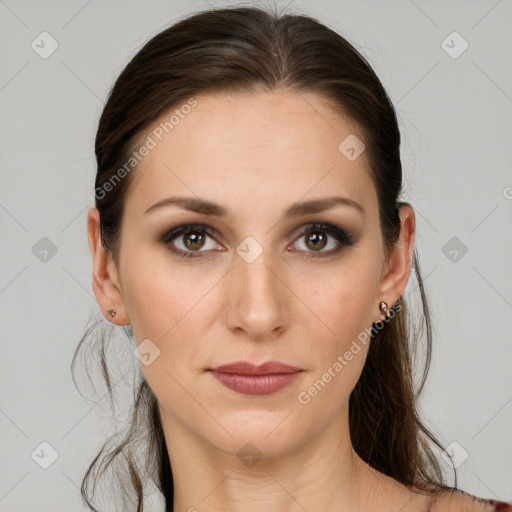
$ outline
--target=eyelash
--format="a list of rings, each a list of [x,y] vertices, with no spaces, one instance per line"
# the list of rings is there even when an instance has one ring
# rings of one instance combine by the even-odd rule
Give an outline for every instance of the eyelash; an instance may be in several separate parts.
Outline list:
[[[306,257],[313,258],[325,257],[336,254],[342,250],[344,246],[351,246],[355,244],[355,239],[351,234],[333,225],[326,223],[311,223],[306,225],[297,238],[300,238],[305,235],[315,232],[323,232],[332,237],[341,244],[338,248],[327,251],[321,251],[317,253],[310,251],[306,251],[307,255]],[[215,236],[215,230],[209,226],[202,224],[188,224],[176,228],[164,234],[160,241],[168,246],[170,251],[178,256],[185,257],[201,257],[200,253],[205,251],[186,251],[172,247],[170,242],[179,236],[191,233],[198,233],[205,234],[212,238]],[[301,250],[296,251],[301,253]]]

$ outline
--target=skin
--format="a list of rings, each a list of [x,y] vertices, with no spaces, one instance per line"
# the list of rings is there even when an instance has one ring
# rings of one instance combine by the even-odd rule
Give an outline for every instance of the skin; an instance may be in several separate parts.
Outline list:
[[[88,233],[93,262],[93,290],[101,307],[118,311],[114,320],[104,311],[107,318],[119,325],[131,323],[137,344],[148,338],[161,353],[150,365],[140,367],[158,400],[175,483],[175,511],[266,511],[365,510],[398,511],[424,510],[427,498],[415,495],[394,480],[370,468],[352,449],[348,423],[348,399],[362,371],[368,348],[365,344],[347,365],[306,405],[296,398],[323,375],[364,330],[385,317],[378,307],[380,300],[393,304],[405,290],[411,269],[415,230],[415,212],[406,205],[400,211],[402,227],[400,242],[386,259],[379,222],[377,197],[365,153],[351,162],[337,148],[348,135],[358,133],[356,124],[331,110],[321,96],[283,90],[259,93],[194,95],[199,104],[146,156],[133,173],[122,225],[119,268],[101,244],[97,209],[88,211]],[[274,359],[304,369],[297,380],[284,389],[266,396],[246,396],[224,387],[206,370],[217,365],[240,360],[258,363]],[[311,222],[327,222],[353,232],[357,242],[332,255],[308,258],[316,246],[308,247],[300,229]],[[172,253],[161,237],[174,227],[199,222],[212,226],[217,235],[207,236],[198,258],[183,258]],[[283,210],[297,201],[341,194],[358,202],[366,210],[364,215],[349,206],[337,206],[327,211],[291,219],[283,218]],[[152,204],[172,195],[204,198],[228,208],[234,215],[222,219],[188,211],[174,206],[143,214]],[[238,255],[236,247],[250,235],[264,250],[251,264]],[[249,468],[236,453],[250,441],[262,456]],[[172,240],[180,249],[192,251],[182,235]],[[330,234],[324,252],[340,244]]]

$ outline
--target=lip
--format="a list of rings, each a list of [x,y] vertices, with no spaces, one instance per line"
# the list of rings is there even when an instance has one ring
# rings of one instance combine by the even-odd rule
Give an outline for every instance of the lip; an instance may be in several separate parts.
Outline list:
[[[242,361],[238,361],[211,368],[211,371],[222,373],[235,373],[241,375],[257,375],[280,374],[288,374],[303,371],[299,368],[295,367],[276,361],[270,361],[260,365],[256,365],[250,362]]]
[[[242,361],[223,365],[210,369],[211,374],[223,385],[232,390],[243,394],[252,395],[267,395],[278,391],[290,385],[299,375],[304,370],[279,362],[271,361],[258,366],[251,363]]]

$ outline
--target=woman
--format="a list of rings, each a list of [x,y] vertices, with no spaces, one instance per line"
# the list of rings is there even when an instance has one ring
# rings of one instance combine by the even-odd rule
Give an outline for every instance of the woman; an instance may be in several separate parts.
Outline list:
[[[369,64],[344,38],[307,16],[279,15],[254,8],[231,8],[198,13],[157,34],[135,56],[117,79],[101,116],[96,139],[96,206],[88,213],[88,233],[93,262],[93,289],[104,316],[113,324],[124,327],[140,361],[141,373],[129,428],[119,445],[100,452],[85,475],[81,492],[92,511],[96,479],[116,465],[130,476],[121,485],[125,509],[142,511],[151,478],[159,488],[168,511],[308,510],[405,512],[512,510],[509,505],[477,498],[446,484],[432,447],[444,449],[419,419],[416,403],[428,370],[431,342],[429,313],[415,247],[415,214],[410,204],[399,200],[402,189],[399,130],[393,105]],[[427,335],[427,360],[420,390],[414,388],[411,352],[414,348],[404,293],[412,267],[417,277]],[[102,367],[111,393],[104,338],[100,339]],[[75,359],[90,333],[90,329],[80,342]]]

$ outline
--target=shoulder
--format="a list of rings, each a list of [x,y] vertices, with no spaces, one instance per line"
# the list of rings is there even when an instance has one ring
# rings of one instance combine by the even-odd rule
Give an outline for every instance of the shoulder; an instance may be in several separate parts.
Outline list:
[[[430,512],[512,512],[512,504],[499,501],[481,498],[470,494],[461,490],[454,490],[450,492],[440,494],[435,501],[435,505]]]

